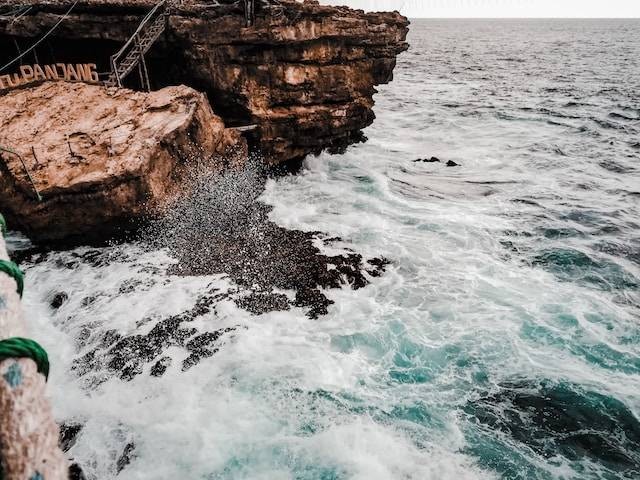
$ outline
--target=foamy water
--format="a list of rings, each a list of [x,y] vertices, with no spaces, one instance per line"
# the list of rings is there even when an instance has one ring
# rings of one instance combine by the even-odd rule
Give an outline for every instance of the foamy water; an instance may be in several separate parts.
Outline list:
[[[149,252],[133,245],[55,253],[28,264],[25,303],[35,336],[50,352],[53,368],[49,383],[57,419],[85,424],[70,452],[89,478],[282,479],[332,479],[637,478],[640,474],[640,243],[638,239],[640,192],[640,24],[636,21],[416,21],[410,35],[411,50],[400,57],[395,80],[376,95],[378,121],[365,132],[370,141],[350,148],[344,155],[309,158],[302,174],[269,181],[261,199],[275,207],[270,217],[280,225],[342,237],[333,249],[350,248],[367,257],[383,255],[392,261],[387,273],[362,290],[329,290],[325,294],[335,302],[324,317],[311,321],[300,308],[254,316],[225,299],[187,325],[201,333],[234,328],[216,343],[217,353],[183,372],[184,350],[169,345],[161,354],[174,358],[163,377],[150,376],[151,363],[128,382],[97,367],[80,375],[73,361],[99,345],[107,331],[145,335],[163,318],[189,310],[201,295],[235,289],[225,276],[179,277],[165,274],[174,261],[167,252]],[[52,295],[63,290],[69,297],[57,311],[49,306]],[[129,463],[119,460],[127,444],[135,445]],[[413,162],[436,155],[442,162]]]

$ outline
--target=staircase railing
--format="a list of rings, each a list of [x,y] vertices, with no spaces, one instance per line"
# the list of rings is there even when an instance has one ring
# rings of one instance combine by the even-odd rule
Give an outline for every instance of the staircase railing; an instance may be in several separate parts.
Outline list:
[[[14,22],[19,19],[23,16],[27,14],[33,7],[28,5],[19,5],[17,6],[9,7],[9,10],[5,10],[0,13],[0,17],[7,18],[11,19],[13,23]]]
[[[21,163],[27,178],[29,181],[35,193],[36,199],[40,202],[43,200],[39,192],[22,156],[18,153],[6,147],[0,146],[0,153],[8,153],[13,155],[17,157]]]
[[[162,0],[153,7],[153,8],[143,19],[136,30],[122,48],[110,58],[111,68],[111,74],[107,82],[108,84],[122,86],[122,82],[125,78],[143,58],[143,56],[151,47],[164,30],[166,0]],[[145,64],[141,77],[144,73],[143,82],[146,78],[148,88],[148,77]]]

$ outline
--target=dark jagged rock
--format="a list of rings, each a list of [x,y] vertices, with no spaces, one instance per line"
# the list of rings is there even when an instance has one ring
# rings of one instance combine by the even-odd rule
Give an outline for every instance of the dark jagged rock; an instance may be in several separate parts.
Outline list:
[[[288,297],[282,294],[268,293],[259,293],[253,292],[236,300],[235,301],[236,305],[254,314],[261,314],[273,311],[280,311],[289,310],[290,306]]]
[[[71,421],[72,422],[65,422],[60,425],[59,444],[63,452],[67,452],[76,444],[77,438],[84,426],[83,424]],[[87,480],[80,465],[72,460],[69,466],[69,480]]]
[[[128,465],[129,465],[135,456],[134,454],[135,448],[135,443],[132,441],[126,444],[121,455],[118,459],[116,463],[116,470],[118,474]]]
[[[235,331],[235,328],[227,328],[212,332],[207,332],[193,337],[185,346],[188,351],[192,353],[183,362],[182,371],[186,371],[193,366],[198,364],[203,358],[207,358],[218,352],[218,348],[213,346],[222,335]]]
[[[102,339],[97,346],[74,360],[72,369],[80,376],[104,370],[111,374],[116,374],[123,380],[127,381],[142,373],[145,365],[154,362],[150,372],[151,376],[162,376],[171,363],[171,357],[161,356],[168,347],[183,347],[189,353],[183,364],[183,371],[199,363],[201,359],[212,356],[218,350],[213,344],[224,335],[232,332],[235,328],[226,328],[214,332],[198,333],[197,329],[189,326],[190,321],[212,312],[212,304],[221,299],[221,295],[212,294],[201,297],[193,308],[181,314],[161,320],[146,334],[137,334],[126,336],[110,329],[102,335]]]
[[[270,162],[276,163],[298,158],[325,149],[339,150],[351,143],[362,139],[361,130],[372,122],[375,86],[391,81],[397,55],[409,47],[405,41],[409,22],[398,13],[368,13],[343,7],[325,6],[309,0],[302,3],[291,0],[259,2],[255,24],[245,29],[242,2],[221,0],[214,3],[197,0],[172,1],[165,33],[149,52],[149,67],[154,87],[185,84],[206,93],[215,111],[228,126],[258,124],[254,142]],[[41,63],[72,63],[92,61],[98,64],[98,71],[109,70],[109,56],[115,53],[137,27],[141,19],[156,2],[151,0],[81,0],[48,39],[51,49],[38,49]],[[20,46],[30,44],[54,25],[74,1],[70,0],[5,0],[7,6],[32,4],[35,8],[19,18],[0,18],[0,43],[12,46],[14,38]],[[8,50],[0,53],[3,64],[15,55]],[[136,75],[131,75],[128,85],[136,88]]]
[[[59,443],[60,447],[64,452],[68,452],[75,444],[78,436],[83,427],[83,424],[75,422],[65,422],[60,425]]]
[[[433,156],[429,158],[419,158],[413,161],[415,162],[432,163],[437,163],[442,161],[438,158]]]
[[[391,261],[383,257],[378,257],[380,258],[375,258],[367,260],[367,262],[372,268],[367,270],[367,273],[373,277],[380,277],[385,271],[387,266],[391,264]]]
[[[50,303],[51,308],[55,310],[59,309],[68,299],[69,298],[67,293],[63,292],[58,292],[52,296]]]
[[[78,463],[72,463],[69,467],[69,480],[87,480],[87,479],[82,469]]]
[[[150,373],[151,376],[160,377],[164,374],[170,365],[171,365],[172,361],[171,357],[165,356],[156,362],[152,367]]]
[[[446,164],[447,167],[455,167],[459,166],[459,164],[451,160],[448,160]]]

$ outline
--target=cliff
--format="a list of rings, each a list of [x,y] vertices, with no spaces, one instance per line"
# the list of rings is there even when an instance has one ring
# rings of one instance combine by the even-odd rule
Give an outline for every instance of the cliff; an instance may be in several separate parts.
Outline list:
[[[361,138],[361,130],[373,122],[374,86],[391,81],[397,55],[407,48],[408,20],[397,13],[368,13],[343,7],[323,6],[311,1],[300,3],[288,0],[258,2],[255,23],[246,28],[242,2],[225,1],[184,0],[168,3],[165,32],[147,54],[152,86],[156,88],[183,83],[206,93],[215,112],[229,126],[257,125],[252,141],[270,163],[284,162],[326,149],[338,150]],[[109,71],[109,57],[126,41],[155,2],[147,0],[80,0],[64,20],[26,62],[41,63],[96,63],[100,72]],[[4,49],[0,54],[1,66],[50,29],[72,5],[72,0],[9,0],[2,3],[5,10],[17,5],[33,7],[19,16],[0,15],[0,45],[16,45],[16,50]],[[128,87],[136,88],[137,75],[130,75]]]
[[[157,214],[177,196],[187,194],[193,169],[203,164],[209,169],[223,169],[229,161],[243,161],[246,156],[246,144],[234,130],[226,129],[221,119],[214,115],[204,95],[184,86],[169,87],[150,93],[65,82],[48,82],[41,85],[12,90],[0,97],[0,145],[16,153],[0,152],[0,209],[12,224],[35,240],[53,241],[80,236],[85,240],[107,238],[117,230],[126,228],[141,217]]]

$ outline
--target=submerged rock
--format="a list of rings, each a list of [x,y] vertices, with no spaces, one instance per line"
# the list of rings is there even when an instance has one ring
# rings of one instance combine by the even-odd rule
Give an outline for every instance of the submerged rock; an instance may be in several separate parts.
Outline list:
[[[130,335],[123,335],[114,330],[108,330],[102,334],[99,344],[74,360],[72,369],[79,377],[89,373],[106,372],[108,375],[88,379],[88,385],[97,385],[112,375],[117,375],[123,380],[128,381],[142,373],[149,363],[153,363],[149,371],[150,376],[161,377],[172,363],[172,359],[163,353],[170,347],[179,347],[188,353],[182,364],[182,370],[185,371],[196,365],[204,358],[210,357],[216,353],[224,336],[232,333],[236,328],[225,328],[211,332],[200,332],[191,325],[194,320],[213,313],[216,302],[228,295],[218,293],[214,290],[210,294],[200,297],[192,309],[158,321],[148,333],[137,333]],[[142,321],[140,327],[147,322]]]
[[[116,473],[118,474],[128,466],[135,457],[135,444],[132,440],[125,445],[125,446],[123,451],[121,455],[118,459],[116,463]]]
[[[53,294],[50,303],[51,308],[55,310],[59,309],[68,299],[69,297],[67,293],[65,292],[60,292]]]
[[[598,393],[584,390],[581,386],[545,381],[539,383],[522,381],[501,385],[497,392],[489,394],[467,405],[465,409],[476,421],[507,434],[545,457],[564,456],[570,460],[591,459],[615,471],[640,474],[640,422],[625,404],[614,398]]]
[[[69,480],[86,480],[86,477],[82,469],[78,463],[72,463],[69,468]]]
[[[59,441],[60,448],[65,452],[67,452],[76,444],[77,438],[83,427],[83,424],[73,421],[63,422],[60,426]]]
[[[82,84],[48,82],[38,86],[14,90],[0,96],[0,144],[15,151],[18,155],[2,152],[0,166],[0,207],[10,223],[36,241],[55,241],[74,236],[84,239],[107,237],[115,231],[123,230],[142,216],[160,212],[173,197],[183,194],[187,187],[183,180],[195,163],[205,163],[207,167],[222,170],[229,158],[241,161],[246,155],[246,145],[237,132],[226,128],[222,120],[213,113],[204,95],[186,86],[169,87],[149,94]]]
[[[72,421],[65,422],[60,425],[59,444],[61,449],[66,453],[76,444],[78,437],[84,426],[83,424]],[[69,467],[69,480],[86,480],[86,477],[80,465],[71,457]]]

